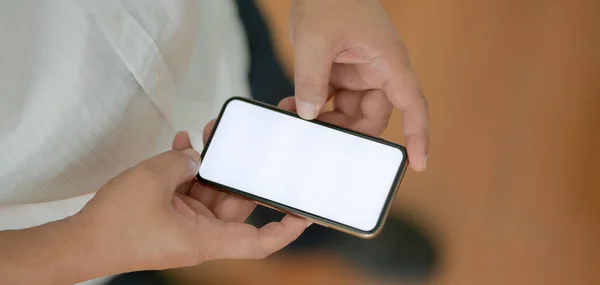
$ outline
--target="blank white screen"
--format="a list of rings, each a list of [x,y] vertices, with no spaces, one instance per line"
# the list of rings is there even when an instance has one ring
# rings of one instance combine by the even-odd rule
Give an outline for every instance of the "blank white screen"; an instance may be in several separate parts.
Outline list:
[[[199,172],[203,179],[242,191],[346,225],[366,232],[374,230],[377,224],[404,158],[403,152],[397,148],[313,123],[240,100],[232,100],[227,104],[210,143],[207,147]]]

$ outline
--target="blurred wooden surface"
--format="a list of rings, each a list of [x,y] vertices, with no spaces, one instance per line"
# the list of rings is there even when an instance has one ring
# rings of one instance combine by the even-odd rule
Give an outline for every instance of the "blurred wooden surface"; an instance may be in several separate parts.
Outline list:
[[[427,173],[408,172],[395,205],[395,212],[412,216],[435,234],[440,243],[441,257],[440,269],[430,280],[429,284],[600,284],[600,121],[600,1],[464,0],[432,1],[383,0],[383,4],[406,44],[430,105],[431,123],[431,144]],[[336,258],[327,256],[307,256],[291,260],[270,260],[258,262],[219,262],[184,271],[189,277],[210,274],[217,284],[380,284]],[[292,51],[288,38],[288,1],[261,0],[260,3],[272,26],[277,47],[283,61],[292,71]],[[384,138],[402,143],[400,117],[395,114]]]

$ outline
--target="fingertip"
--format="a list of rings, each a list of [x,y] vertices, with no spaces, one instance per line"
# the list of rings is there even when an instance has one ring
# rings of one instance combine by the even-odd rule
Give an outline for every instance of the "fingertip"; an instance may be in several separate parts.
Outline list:
[[[318,115],[320,110],[320,107],[312,103],[307,102],[300,99],[296,98],[296,107],[298,115],[302,118],[306,120],[311,120],[315,119]]]
[[[289,111],[296,112],[296,105],[295,98],[294,96],[290,96],[283,99],[278,103],[277,107],[284,110]]]
[[[427,143],[428,143],[426,139],[420,136],[413,136],[407,136],[407,145],[409,160],[409,164],[412,169],[418,172],[422,172],[426,170],[427,166]]]
[[[427,156],[425,155],[417,155],[415,154],[411,155],[409,150],[409,164],[410,166],[414,171],[421,172],[425,171],[427,166]]]
[[[301,217],[296,216],[291,214],[287,214],[281,221],[281,223],[285,225],[289,228],[292,229],[296,229],[296,228],[303,231],[305,229],[309,227],[313,224],[313,222]]]
[[[191,147],[191,141],[190,143],[189,133],[186,131],[181,131],[176,134],[172,143],[172,149],[175,150],[183,150]]]
[[[203,131],[203,143],[206,144],[209,137],[213,130],[216,123],[216,119],[213,119],[206,124]]]
[[[179,131],[176,135],[176,137],[187,138],[189,138],[189,133],[186,131]]]
[[[418,162],[413,162],[413,160],[411,160],[410,167],[415,171],[419,172],[423,172],[426,170],[427,164],[427,158],[426,155],[423,159],[419,160],[416,161]]]
[[[295,46],[294,71],[294,78],[296,107],[298,115],[302,118],[308,120],[316,119],[328,96],[330,72],[335,54],[331,49],[329,41],[322,41],[314,42],[304,39]]]

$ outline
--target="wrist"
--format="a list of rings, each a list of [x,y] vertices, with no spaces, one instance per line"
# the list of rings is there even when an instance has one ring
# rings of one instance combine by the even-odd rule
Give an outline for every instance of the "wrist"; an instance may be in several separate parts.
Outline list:
[[[5,231],[0,232],[0,284],[72,284],[99,277],[113,274],[116,268],[112,262],[107,259],[107,251],[99,242],[88,235],[85,225],[76,216],[26,229]]]
[[[98,226],[86,217],[80,213],[57,222],[55,226],[57,231],[60,231],[66,235],[60,239],[65,249],[63,257],[65,261],[66,270],[70,270],[76,273],[76,282],[80,282],[96,278],[117,274],[122,272],[122,263],[124,260],[115,255],[117,251],[112,248],[108,240],[104,238],[104,234]]]
[[[92,279],[120,273],[120,259],[115,256],[108,243],[102,236],[97,234],[96,226],[78,214],[52,223],[44,225],[40,228],[40,238],[39,243],[43,246],[51,245],[51,250],[45,249],[53,255],[48,257],[54,265],[53,271],[57,274],[62,274],[56,278],[65,284],[71,284],[81,282]]]

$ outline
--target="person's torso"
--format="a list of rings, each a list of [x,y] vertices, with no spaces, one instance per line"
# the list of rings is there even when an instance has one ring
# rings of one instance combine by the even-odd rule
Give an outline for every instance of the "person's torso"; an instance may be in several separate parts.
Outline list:
[[[167,150],[176,130],[189,130],[197,147],[205,123],[216,115],[222,103],[231,96],[247,96],[245,43],[232,1],[158,0],[54,0],[26,1],[12,0],[0,2],[0,135],[0,229],[25,227],[60,218],[77,210],[86,200],[61,213],[55,209],[68,207],[33,207],[31,203],[74,205],[69,198],[94,192],[109,179],[123,170],[152,155]],[[16,212],[32,217],[15,217]]]

